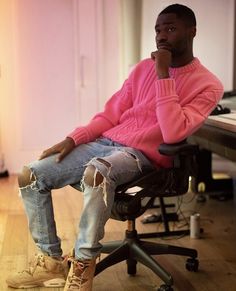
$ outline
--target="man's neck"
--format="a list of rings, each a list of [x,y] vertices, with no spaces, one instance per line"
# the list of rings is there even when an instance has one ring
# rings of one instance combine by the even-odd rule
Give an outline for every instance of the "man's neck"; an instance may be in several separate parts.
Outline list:
[[[192,62],[194,58],[193,54],[192,53],[188,55],[185,55],[183,58],[179,57],[175,59],[174,57],[172,60],[171,67],[175,68],[177,67],[181,67],[186,65]]]

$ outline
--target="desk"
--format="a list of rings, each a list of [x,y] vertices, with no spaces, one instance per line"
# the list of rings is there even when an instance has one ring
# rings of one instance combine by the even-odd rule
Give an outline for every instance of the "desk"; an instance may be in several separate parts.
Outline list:
[[[189,138],[189,141],[196,143],[201,147],[210,151],[226,158],[233,161],[236,161],[236,117],[236,113],[232,113],[234,114],[235,118],[231,120],[231,113],[225,115],[229,115],[224,117],[220,116],[214,116],[210,117],[206,122],[194,135]]]
[[[233,112],[229,114],[213,116],[210,116],[204,125],[195,133],[187,140],[191,143],[198,144],[200,147],[200,152],[197,158],[199,166],[199,169],[197,177],[193,179],[192,186],[194,192],[199,192],[199,186],[202,181],[204,183],[206,192],[221,193],[226,192],[232,194],[233,190],[233,182],[231,178],[227,179],[213,179],[212,174],[212,153],[215,153],[219,155],[232,161],[236,161],[236,113]]]

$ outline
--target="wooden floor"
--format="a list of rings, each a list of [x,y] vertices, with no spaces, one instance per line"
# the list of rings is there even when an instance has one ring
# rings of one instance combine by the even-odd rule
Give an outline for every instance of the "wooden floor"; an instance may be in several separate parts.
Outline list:
[[[205,229],[201,239],[192,239],[187,236],[180,238],[168,239],[150,239],[158,242],[197,248],[199,255],[200,267],[197,273],[190,272],[185,269],[185,258],[171,255],[163,255],[158,257],[158,261],[170,271],[174,279],[174,291],[236,291],[236,204],[231,200],[225,202],[209,199],[204,204],[200,204],[195,201],[195,197],[191,192],[184,196],[181,208],[187,220],[192,212],[197,211],[201,214],[201,225]],[[27,222],[19,195],[15,176],[0,179],[0,290],[14,290],[6,286],[5,279],[10,273],[26,267],[28,261],[37,251],[27,229]],[[104,271],[94,279],[94,291],[152,291],[162,284],[161,280],[150,270],[139,264],[136,277],[127,276],[125,261]],[[62,240],[62,245],[65,253],[72,249],[82,203],[82,198],[79,192],[70,187],[59,190],[55,191],[53,195],[58,232]],[[127,223],[110,220],[106,226],[106,235],[104,240],[122,239]],[[158,231],[162,228],[161,224],[142,224],[139,219],[136,226],[140,232]],[[30,290],[51,290],[58,291],[63,289],[56,288],[52,289],[41,288],[29,289]],[[174,228],[180,227],[185,222],[181,220]]]

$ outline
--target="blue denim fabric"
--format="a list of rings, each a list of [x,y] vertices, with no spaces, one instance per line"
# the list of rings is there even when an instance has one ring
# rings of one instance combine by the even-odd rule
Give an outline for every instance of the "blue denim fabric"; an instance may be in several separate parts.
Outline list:
[[[99,254],[101,247],[100,241],[104,235],[104,227],[107,220],[109,219],[114,198],[115,188],[119,185],[130,181],[141,174],[141,172],[149,170],[153,168],[151,162],[139,151],[129,147],[124,146],[107,139],[102,138],[87,144],[83,144],[77,147],[59,163],[56,162],[56,155],[32,162],[28,166],[31,170],[33,179],[31,184],[25,187],[20,188],[29,223],[29,227],[34,241],[41,251],[52,256],[62,256],[61,241],[57,234],[52,201],[51,190],[70,185],[82,191],[84,196],[84,203],[75,244],[75,254],[77,258],[84,259],[91,259]],[[87,165],[92,165],[101,173],[104,178],[102,183],[97,186],[90,186],[85,183],[83,179],[84,171]]]

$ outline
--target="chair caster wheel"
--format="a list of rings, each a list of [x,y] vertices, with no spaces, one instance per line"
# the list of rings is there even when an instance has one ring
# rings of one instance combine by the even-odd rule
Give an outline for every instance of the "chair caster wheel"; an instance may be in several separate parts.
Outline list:
[[[161,285],[157,290],[158,291],[174,291],[174,290],[171,286],[167,285],[163,285],[165,284]]]
[[[192,258],[188,258],[186,262],[186,269],[189,271],[193,272],[197,272],[198,270],[199,265],[199,261],[196,259]]]

